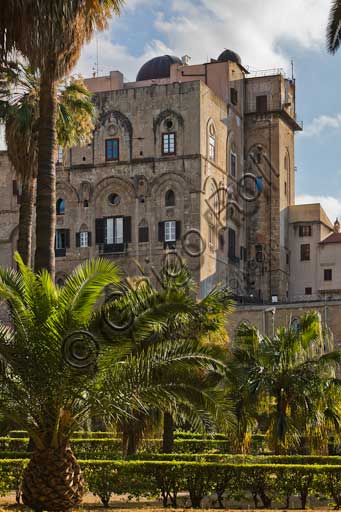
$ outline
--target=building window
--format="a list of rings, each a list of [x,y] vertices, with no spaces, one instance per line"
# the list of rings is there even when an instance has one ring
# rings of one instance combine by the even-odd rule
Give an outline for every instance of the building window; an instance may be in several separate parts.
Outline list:
[[[119,139],[115,138],[117,139],[107,139],[105,142],[105,157],[106,161],[118,161],[119,159]]]
[[[228,255],[229,259],[234,260],[236,257],[236,233],[234,229],[230,228],[228,230]]]
[[[96,219],[96,244],[103,245],[103,252],[123,252],[124,248],[124,245],[131,242],[131,217],[125,217],[120,216],[114,217]]]
[[[332,269],[324,269],[324,281],[332,281]]]
[[[312,295],[312,289],[311,287],[307,287],[306,289],[305,287],[305,295]]]
[[[235,152],[233,151],[231,151],[230,156],[230,172],[231,176],[236,177],[237,171],[237,156]]]
[[[300,248],[301,261],[309,261],[310,259],[310,244],[302,244]]]
[[[56,206],[56,214],[59,215],[64,215],[65,213],[65,201],[61,198],[60,197],[57,201]]]
[[[238,103],[238,92],[235,88],[231,88],[230,90],[230,94],[231,102],[233,105],[237,105]]]
[[[209,156],[210,160],[215,161],[216,155],[216,138],[215,129],[212,123],[209,127]]]
[[[69,230],[67,229],[56,229],[55,240],[55,253],[56,257],[66,256],[66,248],[69,248],[70,245],[69,240]]]
[[[299,236],[302,237],[310,237],[312,234],[312,226],[310,225],[300,225],[299,228]]]
[[[175,155],[176,153],[176,136],[174,132],[170,133],[166,133],[162,134],[162,154],[165,155]]]
[[[80,232],[80,247],[88,247],[88,233],[87,231],[84,231]]]
[[[284,185],[284,193],[286,197],[287,195],[287,183],[285,180]]]
[[[147,222],[144,219],[139,225],[139,230],[138,235],[139,243],[144,243],[149,241],[149,231]]]
[[[176,241],[176,221],[166,221],[165,224],[165,232],[164,241],[167,242],[172,242]]]
[[[58,164],[62,164],[63,162],[63,148],[62,146],[58,146],[57,161]]]
[[[259,113],[263,113],[267,112],[267,96],[265,95],[258,95],[260,96],[256,96],[256,112]]]
[[[165,195],[165,206],[167,207],[171,207],[175,206],[175,195],[173,190],[168,190]]]
[[[89,204],[88,200],[84,200],[83,205],[84,208],[86,208],[90,205]]]

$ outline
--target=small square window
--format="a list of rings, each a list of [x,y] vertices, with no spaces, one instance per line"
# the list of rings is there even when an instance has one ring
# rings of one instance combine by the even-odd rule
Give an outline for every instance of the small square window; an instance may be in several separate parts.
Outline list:
[[[309,261],[310,259],[310,244],[302,244],[300,248],[300,251],[301,261]]]
[[[176,153],[176,138],[175,133],[166,133],[162,134],[162,154],[165,155],[175,155]]]
[[[332,269],[324,269],[324,281],[332,281]]]
[[[299,236],[302,237],[308,237],[312,236],[312,226],[310,225],[300,225],[299,228]]]
[[[305,295],[312,295],[312,289],[311,287],[307,287],[306,289],[305,287]]]
[[[107,139],[105,142],[105,157],[106,161],[118,161],[119,159],[119,139]]]

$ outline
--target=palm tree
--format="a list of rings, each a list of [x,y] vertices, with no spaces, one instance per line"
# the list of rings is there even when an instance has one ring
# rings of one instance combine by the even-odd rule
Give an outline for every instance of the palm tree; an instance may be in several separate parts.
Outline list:
[[[314,311],[301,317],[299,329],[291,325],[287,328],[280,328],[273,337],[262,336],[254,326],[243,323],[237,331],[236,338],[231,348],[231,360],[232,384],[239,383],[238,387],[233,389],[241,398],[247,397],[242,409],[242,422],[252,422],[256,417],[255,403],[259,407],[266,402],[269,415],[269,424],[268,433],[270,442],[276,453],[282,453],[292,448],[298,449],[306,433],[312,438],[321,431],[322,425],[340,425],[340,410],[335,407],[331,410],[326,390],[336,383],[335,371],[341,360],[341,351],[332,351],[332,341],[330,335],[322,326],[320,315]],[[245,426],[241,430],[244,436],[247,430]]]
[[[32,232],[32,227],[34,207],[34,192],[36,187],[38,146],[37,131],[39,120],[39,77],[31,71],[29,67],[16,63],[12,63],[1,73],[0,90],[0,119],[5,125],[5,133],[8,155],[11,162],[21,183],[21,191],[19,217],[19,225],[18,250],[25,264],[31,264]],[[91,138],[93,129],[94,107],[91,99],[91,95],[80,78],[73,77],[66,83],[62,84],[58,97],[57,138],[59,146],[64,148],[76,145],[85,145]]]
[[[341,0],[333,0],[332,5],[330,11],[328,24],[327,31],[327,47],[329,52],[333,54],[339,49],[341,38]]]
[[[176,394],[176,400],[170,401],[163,415],[163,452],[171,452],[173,447],[173,419],[190,421],[192,427],[204,431],[212,429],[215,417],[219,409],[218,392],[215,388],[220,380],[226,346],[215,346],[212,342],[212,333],[216,334],[220,330],[224,330],[224,340],[226,344],[226,332],[224,328],[224,320],[231,307],[231,299],[228,290],[219,288],[215,289],[203,300],[197,301],[195,297],[195,286],[188,268],[183,264],[166,264],[162,267],[159,277],[158,287],[152,285],[150,281],[144,278],[137,278],[129,280],[127,285],[113,291],[115,306],[113,317],[109,319],[109,325],[128,325],[123,334],[127,341],[133,343],[133,349],[136,354],[147,354],[150,349],[169,344],[186,347],[191,351],[209,350],[221,363],[217,366],[212,365],[204,371],[200,359],[195,363],[190,359],[187,364],[182,360],[181,365],[175,364],[164,370],[159,378],[165,387],[168,383]],[[129,455],[135,454],[144,432],[161,421],[162,416],[153,403],[152,408],[146,413],[135,416],[133,420],[126,419],[122,425],[124,454]],[[122,332],[114,328],[107,333],[112,343],[118,335],[122,337]],[[230,408],[220,407],[224,412],[226,422],[231,424],[232,416]],[[149,324],[149,319],[157,315],[161,323]]]
[[[182,390],[181,369],[201,368],[205,371],[222,365],[211,349],[192,342],[150,344],[146,350],[136,351],[135,341],[119,333],[115,337],[115,344],[107,342],[106,328],[102,320],[118,306],[114,301],[102,306],[106,287],[118,282],[118,270],[112,262],[100,259],[88,261],[74,270],[62,288],[55,286],[49,273],[45,270],[37,274],[23,264],[20,255],[15,256],[20,270],[0,268],[0,298],[6,301],[10,315],[11,325],[0,323],[0,349],[1,367],[0,408],[5,417],[27,431],[33,443],[33,454],[24,474],[22,489],[24,503],[35,510],[68,510],[81,502],[83,482],[79,466],[69,446],[70,436],[93,414],[101,414],[108,423],[122,423],[126,418],[146,414],[152,409],[168,410],[170,404],[175,404]],[[160,304],[159,311],[147,311],[135,321],[140,325],[135,330],[141,337],[162,328],[169,309],[185,309],[186,302],[173,306]],[[170,371],[174,366],[179,368],[176,381]]]
[[[46,268],[53,276],[55,271],[55,256],[54,252],[56,187],[55,160],[57,145],[57,137],[56,132],[58,84],[71,70],[77,61],[83,44],[91,39],[95,29],[103,30],[113,12],[119,13],[121,0],[25,0],[9,0],[0,15],[0,60],[4,61],[10,53],[16,50],[26,57],[34,70],[39,70],[40,78],[39,110],[40,118],[38,129],[38,164],[37,185],[35,270]]]

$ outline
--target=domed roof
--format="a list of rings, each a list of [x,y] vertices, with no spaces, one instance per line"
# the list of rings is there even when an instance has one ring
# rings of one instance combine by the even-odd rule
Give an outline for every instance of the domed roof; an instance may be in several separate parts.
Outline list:
[[[219,62],[223,62],[230,61],[234,62],[240,65],[242,65],[241,57],[235,52],[231,50],[227,49],[226,49],[219,55],[218,60]]]
[[[156,79],[166,78],[170,76],[170,68],[173,63],[182,64],[182,62],[177,56],[163,55],[165,56],[156,57],[148,61],[143,65],[139,71],[137,76],[136,81],[140,81]]]

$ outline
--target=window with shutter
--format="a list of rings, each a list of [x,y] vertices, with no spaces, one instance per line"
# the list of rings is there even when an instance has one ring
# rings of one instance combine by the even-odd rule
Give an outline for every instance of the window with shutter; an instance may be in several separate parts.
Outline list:
[[[96,244],[104,244],[105,240],[105,223],[106,219],[98,218],[100,219],[96,219],[96,231],[95,236],[96,240]]]
[[[236,257],[236,231],[231,228],[229,228],[228,233],[228,255],[229,259],[234,260]]]
[[[119,139],[115,138],[117,139],[107,139],[105,142],[105,157],[106,161],[118,161],[119,159]]]
[[[66,255],[66,249],[70,247],[70,231],[67,229],[56,229],[55,240],[55,256],[57,257],[61,257]]]

